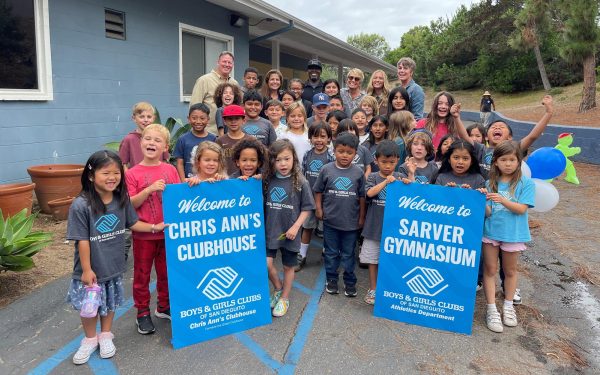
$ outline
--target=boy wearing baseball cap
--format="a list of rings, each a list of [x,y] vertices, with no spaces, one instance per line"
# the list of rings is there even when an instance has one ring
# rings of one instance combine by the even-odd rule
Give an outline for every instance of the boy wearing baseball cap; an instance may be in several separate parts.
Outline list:
[[[324,93],[316,93],[312,98],[312,102],[313,116],[307,119],[307,126],[310,127],[314,122],[321,121],[326,122],[326,118],[329,111],[329,96]]]
[[[245,110],[241,106],[235,105],[229,105],[224,108],[222,117],[226,127],[227,127],[228,131],[227,133],[217,138],[216,143],[220,145],[223,149],[225,154],[227,167],[227,173],[230,175],[236,171],[236,166],[233,160],[233,149],[236,144],[242,140],[246,139],[251,140],[255,138],[249,135],[248,135],[242,131],[242,127],[245,122]]]

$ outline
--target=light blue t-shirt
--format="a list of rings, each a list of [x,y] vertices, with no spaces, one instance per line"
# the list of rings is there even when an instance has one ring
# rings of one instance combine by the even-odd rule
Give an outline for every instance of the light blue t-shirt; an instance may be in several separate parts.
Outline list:
[[[521,215],[515,214],[499,203],[495,203],[491,201],[487,201],[487,205],[491,206],[492,210],[491,215],[485,219],[484,228],[484,236],[490,239],[498,241],[514,243],[519,242],[527,242],[531,240],[528,222],[528,215],[527,211]],[[534,207],[535,199],[535,184],[530,178],[523,176],[517,185],[514,194],[511,194],[509,183],[498,182],[498,192],[512,201]],[[489,192],[489,180],[485,185]]]

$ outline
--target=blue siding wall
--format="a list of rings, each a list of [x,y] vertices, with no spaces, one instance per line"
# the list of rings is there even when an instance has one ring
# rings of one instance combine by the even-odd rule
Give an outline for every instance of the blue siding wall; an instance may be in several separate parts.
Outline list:
[[[107,142],[118,141],[135,127],[131,119],[131,106],[139,101],[148,101],[158,108],[164,121],[168,116],[186,118],[188,105],[179,100],[179,22],[233,36],[236,60],[235,76],[239,81],[248,62],[248,29],[229,27],[230,11],[202,1],[172,0],[168,2],[157,0],[102,1],[96,0],[49,0],[49,11],[54,100],[45,102],[26,101],[0,102],[0,153],[1,157],[0,183],[28,180],[27,166],[50,163],[84,163],[89,155]],[[104,32],[104,7],[125,12],[127,40],[123,41],[106,38]]]

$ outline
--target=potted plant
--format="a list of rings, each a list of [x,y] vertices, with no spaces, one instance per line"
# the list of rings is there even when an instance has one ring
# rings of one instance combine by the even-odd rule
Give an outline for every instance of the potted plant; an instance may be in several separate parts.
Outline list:
[[[24,209],[27,209],[27,214],[31,214],[33,199],[33,190],[36,184],[29,182],[27,183],[0,184],[0,210],[5,213],[6,216],[12,216]]]
[[[78,195],[82,189],[80,180],[84,165],[78,164],[49,164],[45,165],[30,166],[27,170],[35,184],[35,192],[41,211],[48,214],[52,213],[47,201],[70,196],[74,197]]]
[[[27,215],[27,209],[23,209],[22,211],[10,217],[5,218],[0,210],[0,271],[24,271],[33,267],[34,263],[31,257],[49,244],[52,240],[52,233],[37,231],[39,232],[32,232],[33,223],[35,219],[35,215]]]
[[[48,205],[50,208],[51,213],[54,219],[58,221],[66,220],[68,217],[70,207],[72,203],[75,198],[70,196],[64,197],[48,201]]]

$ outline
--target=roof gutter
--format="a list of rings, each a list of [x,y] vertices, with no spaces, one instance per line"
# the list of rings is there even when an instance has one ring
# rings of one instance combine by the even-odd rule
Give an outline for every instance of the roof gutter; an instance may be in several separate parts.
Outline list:
[[[254,44],[271,38],[278,35],[282,34],[294,28],[294,24],[293,20],[289,20],[289,24],[286,26],[280,29],[250,40],[249,41],[250,44]]]

